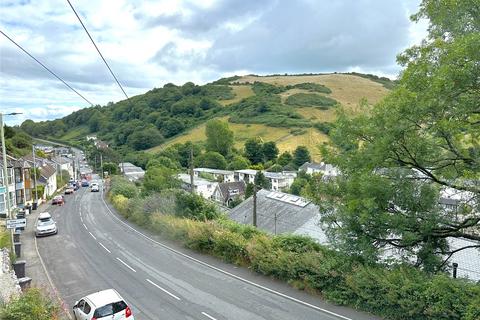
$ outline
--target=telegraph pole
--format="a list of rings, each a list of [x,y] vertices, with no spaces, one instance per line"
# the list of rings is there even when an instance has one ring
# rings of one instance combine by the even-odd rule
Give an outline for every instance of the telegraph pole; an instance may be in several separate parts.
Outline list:
[[[100,161],[101,173],[102,183],[104,178],[103,162],[103,156],[100,152]]]
[[[37,180],[36,175],[37,175],[36,171],[36,167],[35,150],[35,145],[32,145],[33,162],[34,178],[35,197],[35,203],[38,203],[38,197],[37,184]]]
[[[254,181],[253,200],[253,226],[257,227],[257,186],[255,182]]]
[[[192,143],[190,150],[190,177],[191,189],[191,193],[193,194],[195,193],[194,180],[194,173],[193,156],[193,145]]]

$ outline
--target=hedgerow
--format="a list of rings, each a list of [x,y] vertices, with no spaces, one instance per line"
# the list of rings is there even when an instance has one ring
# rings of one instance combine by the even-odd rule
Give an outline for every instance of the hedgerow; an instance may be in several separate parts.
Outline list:
[[[377,314],[387,319],[402,320],[410,319],[417,320],[442,319],[477,320],[480,313],[480,286],[464,280],[451,278],[443,274],[431,275],[409,265],[388,266],[379,264],[367,265],[355,258],[320,245],[310,238],[296,235],[270,235],[251,226],[236,223],[221,215],[209,215],[212,219],[208,220],[204,212],[199,215],[200,219],[196,219],[192,211],[187,215],[191,218],[180,217],[158,211],[144,214],[141,205],[130,203],[143,201],[139,198],[127,198],[117,195],[111,197],[113,204],[122,215],[144,227],[169,239],[177,241],[185,247],[218,257],[228,262],[246,266],[255,271],[287,282],[300,289],[315,293],[336,304],[346,305]],[[137,215],[144,216],[140,220]]]

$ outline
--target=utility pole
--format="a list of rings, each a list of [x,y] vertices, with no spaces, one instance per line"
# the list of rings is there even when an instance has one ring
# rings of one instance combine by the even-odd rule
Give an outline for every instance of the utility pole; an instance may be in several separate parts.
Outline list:
[[[277,232],[277,213],[275,210],[274,215],[274,233],[276,236]]]
[[[100,163],[101,173],[102,183],[104,178],[103,161],[103,156],[100,152]]]
[[[35,203],[38,203],[38,192],[37,188],[36,167],[35,150],[35,145],[32,145],[33,164],[34,175],[34,179],[35,197]]]
[[[253,200],[253,226],[257,227],[257,186],[255,182],[254,181]]]
[[[193,145],[192,143],[190,150],[190,177],[191,189],[191,193],[193,194],[195,193],[194,178],[194,173],[193,156]]]

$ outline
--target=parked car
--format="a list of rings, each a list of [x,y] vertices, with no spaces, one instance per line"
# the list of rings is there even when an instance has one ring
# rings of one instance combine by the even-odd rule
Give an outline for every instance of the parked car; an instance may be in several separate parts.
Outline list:
[[[88,180],[82,180],[81,185],[83,187],[89,187],[89,183]]]
[[[55,196],[52,200],[52,205],[63,205],[65,203],[64,199],[62,195],[59,195]]]
[[[91,186],[91,192],[99,192],[99,185],[96,183],[92,183]]]
[[[50,214],[48,212],[44,212],[39,214],[36,224],[35,233],[36,237],[49,235],[56,234],[58,233],[58,229],[55,222],[52,218]]]
[[[93,293],[77,301],[73,307],[74,316],[76,320],[96,319],[97,320],[105,319],[126,320],[134,320],[134,317],[130,308],[116,290],[112,289],[105,290]]]
[[[74,193],[74,189],[73,187],[69,187],[65,189],[64,193],[66,194],[70,194]]]

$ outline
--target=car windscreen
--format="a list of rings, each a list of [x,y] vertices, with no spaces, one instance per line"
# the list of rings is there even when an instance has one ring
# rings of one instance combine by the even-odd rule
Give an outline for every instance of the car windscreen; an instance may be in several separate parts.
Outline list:
[[[39,219],[38,223],[36,224],[39,226],[46,226],[54,224],[54,221],[49,218],[47,219]]]
[[[127,306],[125,302],[123,301],[117,301],[119,302],[112,303],[96,309],[94,313],[94,317],[99,318],[109,316],[115,314],[124,310]]]

